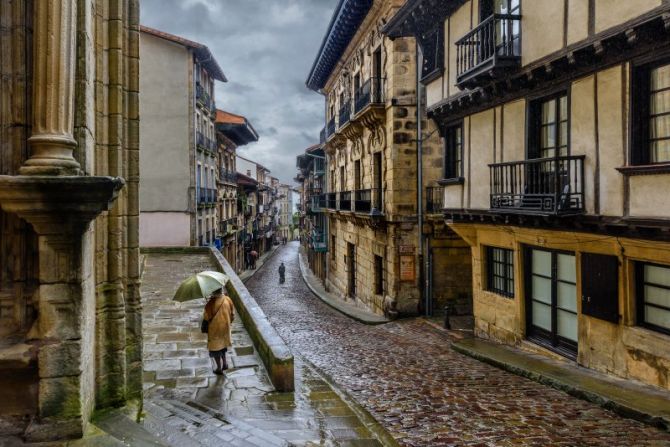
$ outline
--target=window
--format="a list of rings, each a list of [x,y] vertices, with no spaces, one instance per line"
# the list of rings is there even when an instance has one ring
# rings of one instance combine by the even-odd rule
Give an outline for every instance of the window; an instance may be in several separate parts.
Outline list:
[[[670,266],[664,266],[647,263],[636,263],[637,310],[638,324],[645,327],[664,333],[670,334]]]
[[[558,156],[569,156],[568,137],[569,129],[568,100],[567,93],[563,92],[553,96],[534,101],[531,105],[531,109],[529,115],[531,120],[530,124],[529,135],[528,158],[548,158]]]
[[[457,125],[451,126],[446,129],[444,137],[445,151],[445,166],[444,179],[458,179],[462,178],[462,159],[463,141],[462,137],[463,133],[462,123]]]
[[[331,235],[331,261],[333,261],[332,267],[334,268],[337,265],[335,264],[336,258],[336,237],[335,235]]]
[[[374,258],[375,287],[375,294],[380,295],[384,295],[384,289],[383,266],[383,257],[375,255]]]
[[[655,64],[637,68],[633,75],[633,107],[632,116],[638,118],[633,120],[632,136],[633,140],[631,158],[631,163],[640,165],[670,162],[670,64],[661,65]]]
[[[491,247],[486,247],[487,275],[487,290],[497,293],[504,296],[510,297],[514,297],[514,273],[513,250]]]

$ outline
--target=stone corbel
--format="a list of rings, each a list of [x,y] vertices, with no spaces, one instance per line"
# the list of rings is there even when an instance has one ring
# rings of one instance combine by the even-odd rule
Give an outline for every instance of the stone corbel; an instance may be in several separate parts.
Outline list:
[[[342,130],[343,135],[349,140],[353,143],[352,154],[361,154],[363,149],[363,127],[359,123],[355,122],[351,122],[347,127]]]

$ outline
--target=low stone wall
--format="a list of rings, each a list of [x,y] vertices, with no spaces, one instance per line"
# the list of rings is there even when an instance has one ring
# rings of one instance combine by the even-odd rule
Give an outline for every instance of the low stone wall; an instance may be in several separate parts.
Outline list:
[[[238,312],[245,326],[251,337],[260,356],[264,363],[273,384],[278,391],[294,391],[294,359],[288,347],[274,329],[261,309],[237,275],[232,267],[218,250],[211,248],[211,254],[221,269],[230,279],[227,285],[228,294],[234,302]]]

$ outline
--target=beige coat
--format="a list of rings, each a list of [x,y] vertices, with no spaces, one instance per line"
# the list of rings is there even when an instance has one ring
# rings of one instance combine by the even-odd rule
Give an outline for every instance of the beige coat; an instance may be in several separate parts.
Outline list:
[[[234,306],[232,301],[228,296],[224,295],[211,300],[206,304],[203,318],[209,321],[208,332],[208,351],[218,351],[232,346],[231,331],[231,326],[234,319]]]

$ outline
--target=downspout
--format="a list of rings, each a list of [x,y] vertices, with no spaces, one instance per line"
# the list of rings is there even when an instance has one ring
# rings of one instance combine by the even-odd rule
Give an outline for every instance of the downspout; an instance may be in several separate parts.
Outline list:
[[[422,281],[420,290],[423,303],[424,314],[429,316],[427,286],[428,282],[427,273],[428,271],[427,266],[428,262],[424,247],[425,245],[425,239],[423,233],[424,216],[423,211],[423,174],[422,151],[422,130],[421,109],[422,85],[420,81],[421,77],[421,65],[420,63],[423,59],[420,45],[417,40],[415,43],[416,65],[416,109],[417,131],[416,143],[417,147],[417,196],[419,244],[419,261],[422,265],[421,273],[420,277]]]

